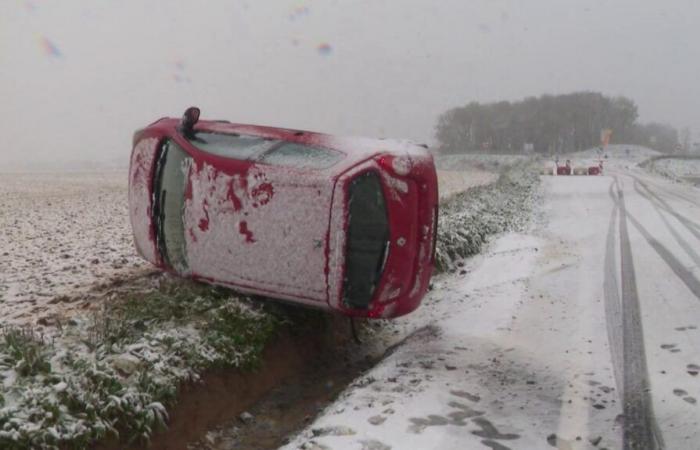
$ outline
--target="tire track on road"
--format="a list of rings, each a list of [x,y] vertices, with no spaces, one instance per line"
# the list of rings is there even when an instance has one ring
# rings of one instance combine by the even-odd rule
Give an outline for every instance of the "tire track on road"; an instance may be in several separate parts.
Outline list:
[[[664,192],[668,195],[684,201],[691,204],[696,207],[700,207],[700,203],[695,199],[679,193],[669,189],[661,185],[656,182],[648,181],[648,182]],[[628,174],[641,182],[643,182],[639,176],[632,174]]]
[[[656,193],[643,181],[637,177],[633,176],[633,177],[648,193],[652,197],[658,201],[666,211],[672,215],[692,233],[696,238],[700,240],[700,224],[699,224],[677,212],[674,208],[669,205],[668,202]]]
[[[627,216],[623,194],[616,177],[617,191],[616,208],[619,214],[620,258],[620,275],[621,297],[620,305],[622,321],[622,352],[623,368],[622,381],[623,385],[622,394],[624,422],[623,433],[623,449],[628,450],[659,450],[664,448],[663,438],[653,413],[653,407],[650,395],[649,380],[644,341],[644,335],[632,253],[627,224]],[[617,292],[615,283],[615,294],[612,295],[613,286],[610,282],[606,294],[612,294],[611,303],[614,303]],[[613,249],[613,253],[610,257],[614,261],[614,244],[608,250]],[[606,276],[615,276],[610,274],[606,271]]]
[[[604,279],[603,284],[604,292],[606,324],[616,384],[619,392],[623,392],[624,386],[623,382],[624,368],[623,354],[622,327],[623,323],[619,289],[617,278],[617,269],[615,245],[616,243],[616,220],[618,213],[618,204],[613,192],[613,187],[614,183],[611,183],[609,191],[610,195],[614,202],[614,206],[611,215],[606,240],[606,249],[604,265]]]
[[[695,297],[700,301],[700,283],[690,270],[685,267],[682,262],[675,257],[671,251],[652,236],[640,222],[632,216],[627,213],[627,217],[644,238],[647,242],[666,263],[676,275],[688,288]]]
[[[650,196],[641,191],[638,186],[638,182],[635,180],[634,186],[637,193],[649,201],[657,212],[667,228],[684,250],[691,258],[696,265],[700,268],[700,255],[694,251],[692,247],[676,230],[670,223],[663,213],[657,202]]]

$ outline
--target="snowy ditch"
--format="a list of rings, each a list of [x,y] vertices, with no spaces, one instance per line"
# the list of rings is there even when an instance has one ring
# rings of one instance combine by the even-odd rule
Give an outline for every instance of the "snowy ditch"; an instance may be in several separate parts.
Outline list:
[[[74,317],[48,335],[38,334],[30,328],[4,328],[0,337],[0,448],[18,448],[87,447],[96,441],[115,437],[128,444],[148,440],[155,430],[165,425],[168,415],[165,408],[173,405],[181,383],[197,380],[204,370],[217,367],[253,368],[276,328],[277,320],[275,314],[263,313],[254,303],[231,297],[230,292],[173,281],[135,297],[106,302],[103,308],[87,316]]]
[[[211,370],[230,369],[249,371],[259,366],[265,348],[281,334],[308,327],[310,321],[318,325],[318,313],[294,313],[275,304],[263,304],[236,296],[229,291],[170,278],[164,274],[139,278],[140,289],[108,289],[93,296],[101,306],[57,322],[55,327],[7,326],[0,331],[0,448],[86,448],[105,441],[136,445],[148,442],[155,432],[168,424],[169,412],[176,408],[181,385],[195,383]],[[529,220],[527,211],[534,201],[539,180],[533,164],[518,161],[502,171],[496,182],[454,195],[442,203],[437,251],[438,270],[456,269],[460,259],[478,253],[490,235],[518,228]],[[108,301],[98,302],[99,295]]]

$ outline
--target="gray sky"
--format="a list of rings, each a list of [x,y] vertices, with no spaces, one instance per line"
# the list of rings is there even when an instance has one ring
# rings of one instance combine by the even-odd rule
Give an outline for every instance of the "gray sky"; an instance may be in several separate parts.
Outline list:
[[[0,5],[0,120],[3,139],[0,156],[6,165],[14,161],[116,160],[128,157],[132,131],[162,116],[179,116],[187,105],[201,106],[203,117],[299,128],[342,134],[406,138],[432,143],[434,122],[443,110],[472,101],[515,100],[527,96],[587,89],[635,99],[644,121],[663,121],[678,127],[691,126],[700,137],[700,3],[695,0],[305,0],[208,0],[204,2],[172,0],[1,0]],[[53,44],[61,54],[50,53],[46,40]],[[331,46],[331,52],[318,51],[323,43]]]

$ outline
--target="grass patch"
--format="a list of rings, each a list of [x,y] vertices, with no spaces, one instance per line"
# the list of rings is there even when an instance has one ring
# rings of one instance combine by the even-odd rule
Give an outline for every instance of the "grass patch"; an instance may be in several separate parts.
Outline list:
[[[0,347],[3,351],[0,354],[0,371],[4,370],[13,369],[18,377],[29,377],[51,372],[51,366],[48,360],[48,353],[43,336],[37,335],[29,328],[5,328],[0,331],[1,338]]]
[[[103,309],[87,317],[74,318],[53,337],[51,343],[27,329],[5,329],[0,340],[0,449],[49,448],[86,448],[104,438],[115,438],[127,445],[146,442],[156,429],[166,426],[167,408],[175,404],[179,387],[185,382],[198,380],[201,373],[212,368],[232,368],[255,369],[266,345],[288,321],[281,310],[266,311],[245,298],[235,297],[227,290],[182,280],[169,280],[156,289],[116,301],[106,302]]]

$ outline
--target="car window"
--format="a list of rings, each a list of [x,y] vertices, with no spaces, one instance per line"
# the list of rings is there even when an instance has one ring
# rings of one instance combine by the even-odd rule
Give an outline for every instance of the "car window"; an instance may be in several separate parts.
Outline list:
[[[322,169],[330,167],[340,161],[344,157],[341,153],[331,150],[294,143],[286,143],[261,156],[259,160],[266,163],[299,168]]]
[[[248,159],[258,153],[268,150],[280,141],[253,136],[205,132],[196,132],[194,137],[186,137],[190,143],[200,150],[215,155],[229,158],[240,159]]]

